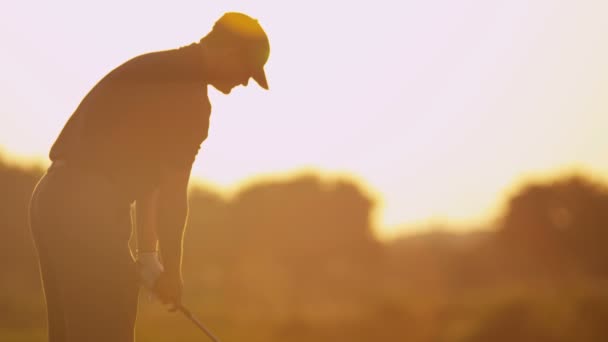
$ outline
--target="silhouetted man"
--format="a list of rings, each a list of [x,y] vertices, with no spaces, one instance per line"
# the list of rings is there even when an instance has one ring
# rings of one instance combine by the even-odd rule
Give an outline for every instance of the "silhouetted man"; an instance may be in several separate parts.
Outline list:
[[[218,20],[209,34],[196,43],[178,49],[151,53],[136,57],[115,69],[101,80],[82,101],[63,129],[50,151],[51,166],[35,188],[30,205],[30,224],[38,252],[48,314],[49,341],[92,341],[133,342],[139,282],[152,290],[166,305],[180,305],[182,286],[181,273],[182,239],[187,213],[187,188],[192,165],[201,144],[207,137],[211,107],[207,95],[207,84],[227,94],[237,85],[246,85],[251,77],[263,88],[269,89],[263,68],[269,54],[268,38],[256,20],[241,13],[227,13]],[[135,202],[138,249],[135,262],[128,246],[131,230],[130,207]]]

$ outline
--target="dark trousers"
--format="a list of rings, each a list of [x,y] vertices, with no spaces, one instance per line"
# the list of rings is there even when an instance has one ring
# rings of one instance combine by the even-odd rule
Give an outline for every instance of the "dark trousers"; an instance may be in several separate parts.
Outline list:
[[[121,199],[113,185],[93,173],[74,168],[69,165],[54,163],[38,183],[33,193],[30,205],[30,227],[37,249],[47,309],[49,342],[101,341],[134,342],[134,328],[137,310],[138,284],[135,266],[128,244],[131,232],[130,202]]]

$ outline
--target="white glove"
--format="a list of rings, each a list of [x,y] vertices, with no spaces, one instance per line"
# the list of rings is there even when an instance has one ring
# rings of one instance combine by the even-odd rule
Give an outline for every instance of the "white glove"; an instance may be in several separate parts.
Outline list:
[[[138,269],[140,280],[143,286],[149,290],[153,292],[156,282],[160,275],[164,270],[164,268],[160,261],[159,254],[156,250],[155,252],[147,252],[139,253],[136,261]]]

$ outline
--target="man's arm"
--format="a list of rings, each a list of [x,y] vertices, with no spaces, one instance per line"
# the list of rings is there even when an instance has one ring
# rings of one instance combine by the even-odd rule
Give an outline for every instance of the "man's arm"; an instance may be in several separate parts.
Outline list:
[[[188,211],[187,193],[190,170],[172,171],[165,181],[161,185],[158,191],[157,206],[157,233],[159,244],[160,252],[166,272],[172,274],[181,275],[182,242]]]
[[[156,285],[156,292],[161,300],[165,303],[179,305],[181,301],[182,279],[181,268],[183,235],[186,223],[188,211],[187,192],[190,173],[190,167],[186,170],[172,170],[158,189],[157,206],[157,223],[156,230],[158,238],[160,254],[164,268],[164,271],[159,278]]]
[[[158,246],[157,227],[158,201],[158,196],[159,192],[157,189],[143,196],[136,201],[136,218],[137,240],[137,249],[138,255],[142,253],[155,252]]]

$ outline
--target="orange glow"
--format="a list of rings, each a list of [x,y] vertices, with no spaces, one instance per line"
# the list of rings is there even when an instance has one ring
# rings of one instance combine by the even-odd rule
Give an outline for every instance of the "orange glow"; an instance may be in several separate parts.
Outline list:
[[[199,40],[223,11],[242,10],[259,19],[269,34],[272,49],[266,70],[272,91],[265,92],[255,86],[236,90],[228,97],[210,89],[212,108],[210,135],[194,165],[194,176],[222,188],[233,188],[259,174],[282,174],[305,168],[349,174],[365,183],[381,200],[376,221],[386,237],[418,223],[481,224],[496,215],[504,193],[528,173],[551,174],[581,168],[602,178],[608,172],[608,138],[602,129],[608,126],[608,99],[603,95],[608,84],[608,49],[603,42],[608,26],[602,15],[608,5],[598,2],[585,7],[556,2],[530,3],[519,1],[499,5],[474,2],[406,5],[395,2],[349,4],[347,13],[341,5],[313,2],[294,5],[268,1],[231,3],[183,2],[179,6],[133,2],[126,4],[110,1],[87,6],[59,0],[50,4],[37,4],[38,11],[30,12],[27,2],[13,4],[0,18],[7,29],[0,32],[6,51],[0,58],[2,104],[0,108],[0,146],[17,155],[45,156],[64,123],[86,93],[106,73],[129,58],[145,52],[173,48]]]

